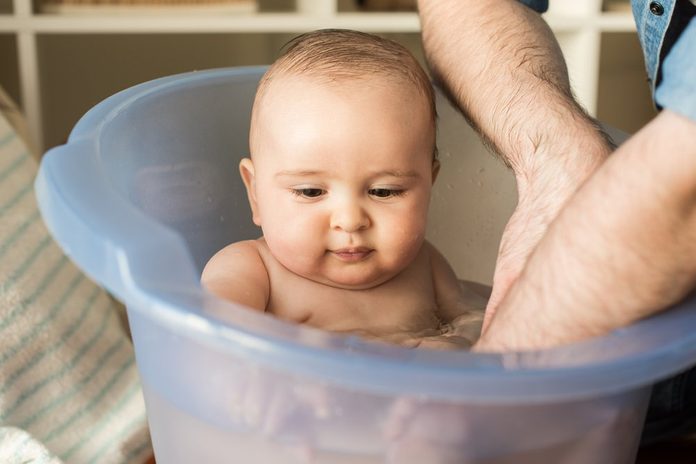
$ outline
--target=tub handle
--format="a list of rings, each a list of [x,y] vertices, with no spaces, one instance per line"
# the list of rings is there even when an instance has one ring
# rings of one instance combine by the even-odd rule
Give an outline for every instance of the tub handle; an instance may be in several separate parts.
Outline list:
[[[146,288],[153,289],[180,288],[200,285],[194,263],[181,236],[172,230],[146,216],[131,203],[110,183],[102,179],[108,179],[100,159],[98,147],[94,138],[75,139],[71,139],[67,144],[50,149],[43,157],[35,183],[38,206],[47,227],[57,242],[85,273],[124,302],[127,296]],[[161,247],[167,249],[163,254]]]

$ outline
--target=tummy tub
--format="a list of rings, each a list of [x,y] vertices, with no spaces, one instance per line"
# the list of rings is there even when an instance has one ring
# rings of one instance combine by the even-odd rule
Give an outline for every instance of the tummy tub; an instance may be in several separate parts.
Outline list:
[[[74,128],[67,144],[48,151],[35,184],[41,211],[50,230],[69,256],[87,273],[126,304],[158,464],[191,463],[511,463],[633,463],[651,387],[657,381],[696,363],[696,303],[682,304],[658,316],[599,338],[554,350],[497,355],[405,349],[287,323],[218,299],[200,288],[199,275],[209,257],[229,242],[258,237],[237,170],[238,159],[246,154],[250,106],[262,68],[231,68],[171,76],[142,84],[112,96],[88,112]],[[443,121],[441,132],[463,128]],[[446,185],[455,197],[457,185]]]

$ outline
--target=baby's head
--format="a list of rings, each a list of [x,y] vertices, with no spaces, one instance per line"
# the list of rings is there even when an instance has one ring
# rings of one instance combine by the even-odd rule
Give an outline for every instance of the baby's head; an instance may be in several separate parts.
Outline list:
[[[427,75],[409,52],[395,42],[365,33],[341,30],[323,30],[302,35],[291,41],[280,58],[271,66],[259,84],[252,114],[250,137],[251,158],[241,161],[240,171],[246,185],[255,223],[261,227],[271,252],[284,266],[299,275],[331,286],[360,289],[379,285],[402,271],[414,258],[423,244],[431,187],[439,167],[435,142],[436,118],[433,90]]]
[[[330,85],[339,88],[350,84],[387,86],[397,89],[408,90],[411,98],[402,102],[402,110],[417,112],[428,116],[432,127],[433,161],[437,155],[434,135],[437,119],[433,87],[426,73],[409,51],[399,43],[375,35],[349,30],[326,29],[300,35],[286,44],[280,57],[272,64],[259,83],[253,107],[250,136],[250,150],[253,158],[260,131],[264,127],[263,111],[275,111],[272,106],[264,105],[270,89],[283,86],[284,79],[302,80],[307,86]]]

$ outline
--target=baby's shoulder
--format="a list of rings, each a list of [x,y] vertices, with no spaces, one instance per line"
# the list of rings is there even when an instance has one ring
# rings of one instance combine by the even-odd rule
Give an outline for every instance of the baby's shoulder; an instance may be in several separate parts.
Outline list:
[[[216,253],[211,260],[218,258],[228,259],[233,257],[237,258],[241,256],[260,256],[259,244],[259,240],[244,240],[229,244]]]
[[[255,264],[263,266],[263,262],[259,248],[258,240],[245,240],[229,244],[214,254],[207,263],[203,272],[204,277],[212,273],[223,272],[228,272],[233,268],[249,268]]]
[[[253,240],[234,242],[226,246],[215,254],[208,262],[203,270],[201,277],[201,284],[214,294],[221,298],[263,311],[267,307],[269,287],[269,280],[267,271],[259,254],[257,246]]]

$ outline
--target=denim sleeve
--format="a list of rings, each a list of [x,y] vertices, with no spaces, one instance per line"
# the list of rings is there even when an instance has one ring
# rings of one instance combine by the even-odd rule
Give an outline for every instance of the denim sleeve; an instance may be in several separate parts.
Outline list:
[[[662,78],[656,90],[655,101],[660,108],[668,109],[696,121],[696,58],[696,16],[693,16],[664,60],[661,68]]]
[[[548,8],[548,0],[517,0],[520,2],[540,13],[546,12]]]

